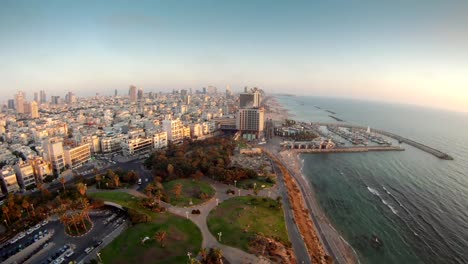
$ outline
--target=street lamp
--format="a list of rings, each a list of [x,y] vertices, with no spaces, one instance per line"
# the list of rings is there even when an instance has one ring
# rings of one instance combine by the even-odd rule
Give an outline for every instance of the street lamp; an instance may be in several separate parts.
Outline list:
[[[257,185],[255,181],[254,183],[254,189],[256,189],[256,185]]]
[[[216,204],[218,207],[219,203],[219,199],[218,198],[214,199],[216,200]]]
[[[189,212],[188,211],[184,212],[186,213],[186,218],[189,219]]]
[[[189,259],[190,262],[192,254],[191,252],[187,252],[187,255]]]
[[[241,190],[239,188],[238,190],[238,196],[242,195],[241,194]]]
[[[102,253],[98,252],[96,254],[102,264],[101,254]]]
[[[218,232],[218,234],[217,232],[219,240],[221,243],[221,240],[222,232]]]
[[[6,219],[4,219],[5,225],[6,223],[7,228],[9,228],[9,227],[8,223]]]
[[[237,180],[234,180],[235,188],[238,188],[236,186]]]

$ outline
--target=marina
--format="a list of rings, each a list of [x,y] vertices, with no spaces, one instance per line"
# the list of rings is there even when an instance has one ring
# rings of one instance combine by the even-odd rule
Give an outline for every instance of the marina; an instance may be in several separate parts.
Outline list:
[[[313,153],[341,153],[379,151],[404,151],[405,149],[400,146],[394,146],[390,139],[396,140],[399,144],[404,143],[423,151],[443,160],[453,160],[453,157],[446,153],[413,140],[397,135],[393,133],[378,129],[371,129],[367,127],[357,125],[338,123],[302,122],[297,124],[300,127],[287,131],[309,131],[318,135],[323,139],[317,139],[310,141],[287,141],[282,143],[283,147],[296,150],[300,152]]]

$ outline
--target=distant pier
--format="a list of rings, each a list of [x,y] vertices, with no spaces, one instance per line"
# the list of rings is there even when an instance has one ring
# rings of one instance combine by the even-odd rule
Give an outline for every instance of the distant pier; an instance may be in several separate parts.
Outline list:
[[[439,159],[448,160],[453,160],[453,157],[443,152],[410,139],[382,130],[376,129],[371,129],[375,132],[389,137],[399,141],[401,143],[405,143],[426,152],[433,155]],[[311,123],[313,124],[323,126],[336,126],[348,128],[362,129],[366,131],[367,127],[362,126],[338,123]],[[374,147],[362,147],[364,149],[366,148],[369,149]],[[382,148],[389,148],[387,147],[379,147]],[[375,148],[373,151],[377,151]],[[347,151],[350,152],[352,151]],[[359,151],[354,151],[357,152]]]
[[[357,146],[354,146],[350,147],[343,147],[328,149],[311,149],[313,148],[305,149],[290,149],[296,152],[303,153],[355,153],[360,152],[381,151],[404,151],[405,149],[400,147],[390,146],[369,146],[365,147]]]

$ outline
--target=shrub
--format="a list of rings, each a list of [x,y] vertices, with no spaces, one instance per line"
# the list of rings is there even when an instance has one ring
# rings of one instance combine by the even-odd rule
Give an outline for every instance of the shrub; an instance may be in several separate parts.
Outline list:
[[[139,212],[133,209],[127,209],[127,211],[129,215],[131,222],[134,224],[147,222],[149,221],[149,217],[145,214]]]

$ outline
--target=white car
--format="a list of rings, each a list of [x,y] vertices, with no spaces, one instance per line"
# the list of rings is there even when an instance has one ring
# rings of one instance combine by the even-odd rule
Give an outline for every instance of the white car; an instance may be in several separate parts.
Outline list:
[[[93,251],[94,247],[92,246],[87,248],[86,247],[85,252],[86,254],[90,254],[91,251]]]
[[[33,231],[34,233],[34,229],[33,228],[29,228],[31,229],[28,229],[26,233],[28,234],[26,235],[30,235]]]
[[[142,183],[142,181],[140,177],[138,180],[138,185],[141,185]]]
[[[25,237],[25,233],[23,232],[19,234],[18,239],[18,240],[24,238]]]
[[[41,224],[43,226],[45,226],[48,222],[48,220],[44,220]]]
[[[52,263],[56,264],[60,264],[63,263],[65,259],[62,257],[61,257],[57,259]]]
[[[70,250],[66,252],[65,257],[69,258],[71,256],[74,254],[74,251]]]

